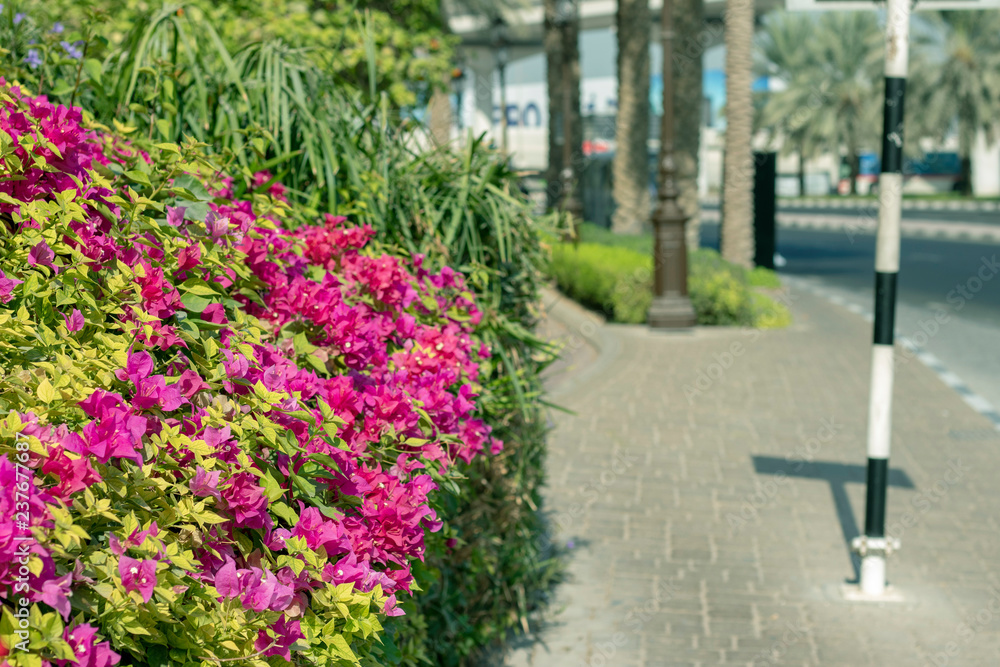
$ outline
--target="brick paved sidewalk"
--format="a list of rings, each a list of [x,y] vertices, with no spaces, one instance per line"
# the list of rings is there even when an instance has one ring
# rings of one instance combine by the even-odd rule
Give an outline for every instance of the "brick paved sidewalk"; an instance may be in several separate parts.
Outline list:
[[[857,576],[847,543],[863,528],[866,418],[871,327],[859,317],[806,293],[792,292],[795,324],[782,332],[708,328],[685,334],[652,333],[643,327],[597,324],[561,297],[550,304],[554,332],[595,344],[601,355],[569,365],[554,377],[557,399],[577,415],[554,414],[546,503],[558,527],[557,539],[572,544],[571,580],[559,588],[553,619],[532,642],[509,655],[508,667],[712,665],[822,665],[826,666],[999,665],[1000,659],[1000,531],[997,523],[1000,471],[997,431],[916,360],[898,367],[888,527],[903,540],[902,552],[889,558],[889,579],[904,602],[873,604],[843,602],[838,585]]]

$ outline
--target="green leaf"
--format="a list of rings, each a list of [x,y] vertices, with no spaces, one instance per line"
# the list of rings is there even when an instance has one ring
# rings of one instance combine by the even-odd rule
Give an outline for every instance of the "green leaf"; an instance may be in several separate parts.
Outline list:
[[[357,662],[357,658],[344,638],[342,634],[335,634],[332,638],[333,647],[339,657],[349,660],[353,662]]]
[[[270,505],[271,510],[281,518],[291,525],[296,525],[300,519],[297,514],[290,506],[283,502],[275,502]]]
[[[275,501],[283,496],[285,491],[269,470],[268,470],[262,478],[262,481],[270,503]]]
[[[317,492],[316,485],[309,480],[299,475],[292,473],[290,477],[294,485],[308,498],[314,498]]]
[[[293,345],[297,354],[308,354],[313,352],[318,348],[310,343],[304,332],[298,332],[293,338]]]
[[[102,68],[101,64],[97,59],[89,58],[83,62],[83,68],[90,78],[99,85],[101,85],[102,73]]]
[[[143,185],[147,187],[152,187],[148,175],[141,171],[135,170],[129,170],[124,173],[125,177],[132,181]]]
[[[75,85],[63,79],[58,79],[55,83],[50,92],[54,96],[62,96],[71,93],[74,89]]]
[[[201,296],[219,296],[218,292],[210,287],[205,281],[195,278],[190,278],[184,282],[179,286],[181,290],[190,294]]]
[[[167,191],[171,194],[189,201],[195,202],[200,201],[196,195],[185,188],[179,187],[172,187]]]
[[[154,145],[159,149],[163,151],[179,154],[180,151],[177,145],[172,143],[158,143]]]
[[[215,301],[190,293],[186,293],[181,296],[181,301],[185,309],[192,312],[201,313],[210,305]]]
[[[334,459],[329,454],[318,452],[319,453],[314,453],[309,456],[309,460],[310,460],[325,466],[333,470],[340,472],[341,471],[340,467]]]
[[[164,138],[170,138],[171,134],[171,126],[170,121],[164,118],[158,118],[155,122],[156,127],[160,134]]]
[[[175,179],[173,185],[174,188],[182,189],[193,197],[190,201],[211,201],[213,198],[202,183],[197,179],[189,174],[182,174]]]
[[[43,379],[37,389],[37,395],[45,404],[51,403],[55,396],[55,392],[48,379]]]
[[[329,372],[325,364],[319,359],[310,353],[309,355],[306,355],[305,360],[321,377],[325,376]]]

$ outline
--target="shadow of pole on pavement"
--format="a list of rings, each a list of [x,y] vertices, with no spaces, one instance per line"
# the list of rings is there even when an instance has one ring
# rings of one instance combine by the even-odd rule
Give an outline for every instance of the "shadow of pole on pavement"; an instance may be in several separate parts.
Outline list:
[[[860,575],[859,567],[860,559],[851,549],[852,539],[861,534],[846,491],[846,484],[850,483],[865,484],[867,480],[867,469],[864,465],[829,462],[794,460],[780,457],[760,456],[752,456],[756,473],[774,475],[782,472],[786,477],[824,480],[829,483],[844,540],[854,569],[855,583]],[[905,471],[898,468],[890,468],[888,475],[888,486],[913,490],[915,486]]]

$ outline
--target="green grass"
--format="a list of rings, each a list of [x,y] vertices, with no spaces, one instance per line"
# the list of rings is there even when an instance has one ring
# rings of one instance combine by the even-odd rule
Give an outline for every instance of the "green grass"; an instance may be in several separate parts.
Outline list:
[[[616,234],[605,228],[589,223],[583,223],[579,229],[581,243],[591,243],[627,249],[646,255],[651,256],[653,247],[653,238],[651,234],[628,235],[622,234]]]

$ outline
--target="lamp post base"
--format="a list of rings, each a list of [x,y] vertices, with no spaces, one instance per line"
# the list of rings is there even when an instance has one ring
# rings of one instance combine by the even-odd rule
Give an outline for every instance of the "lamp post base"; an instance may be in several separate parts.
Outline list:
[[[692,328],[696,323],[696,316],[689,297],[676,294],[674,295],[665,295],[654,299],[648,312],[648,322],[651,328],[674,329]]]

